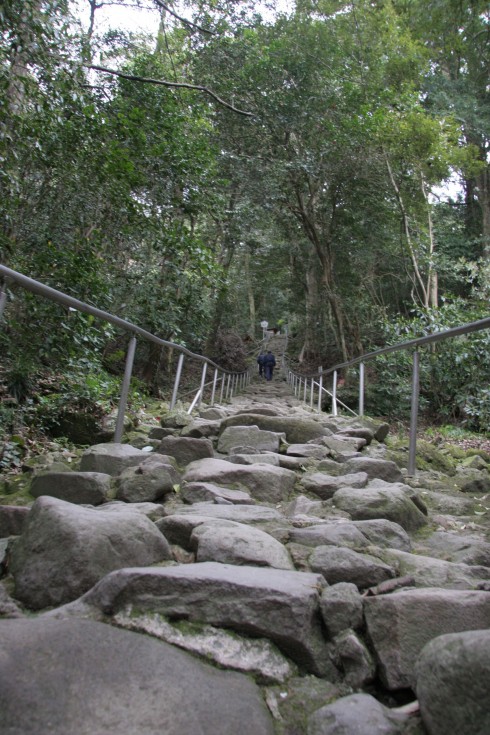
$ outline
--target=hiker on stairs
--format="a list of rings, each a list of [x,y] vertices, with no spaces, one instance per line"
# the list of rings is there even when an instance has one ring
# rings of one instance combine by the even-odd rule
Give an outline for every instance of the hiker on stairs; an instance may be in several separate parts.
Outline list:
[[[276,364],[275,358],[272,352],[269,349],[264,358],[264,369],[265,377],[267,381],[271,381],[273,376],[273,370]]]

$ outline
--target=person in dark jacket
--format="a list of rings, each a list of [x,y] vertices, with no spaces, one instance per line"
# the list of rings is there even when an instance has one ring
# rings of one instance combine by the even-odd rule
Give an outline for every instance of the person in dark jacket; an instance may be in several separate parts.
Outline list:
[[[264,373],[264,364],[265,356],[266,356],[264,351],[263,351],[258,355],[257,360],[257,361],[259,368],[259,376],[262,377]]]
[[[272,352],[269,350],[265,356],[264,361],[264,371],[266,380],[268,381],[272,380],[273,374],[273,370],[276,364],[275,358]]]

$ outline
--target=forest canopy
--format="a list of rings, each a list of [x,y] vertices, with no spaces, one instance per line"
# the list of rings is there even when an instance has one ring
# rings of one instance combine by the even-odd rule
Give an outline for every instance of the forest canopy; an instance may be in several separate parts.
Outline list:
[[[228,331],[253,344],[261,337],[260,320],[288,327],[291,356],[308,366],[331,365],[383,345],[488,316],[490,285],[489,63],[490,15],[483,0],[297,0],[288,4],[213,0],[133,0],[140,13],[156,18],[155,33],[100,24],[98,17],[111,6],[131,7],[130,1],[4,0],[0,12],[0,263],[126,319],[163,338],[220,359],[218,345]],[[26,396],[33,373],[109,369],[120,362],[123,344],[113,329],[80,315],[60,314],[59,307],[17,291],[11,293],[0,344],[5,361],[1,378]],[[490,429],[488,333],[438,349],[430,364],[431,408],[441,418],[464,418],[478,428]],[[166,357],[149,346],[138,355],[138,375],[157,394]],[[397,395],[386,382],[397,366],[387,361],[378,371],[377,409],[389,415]]]

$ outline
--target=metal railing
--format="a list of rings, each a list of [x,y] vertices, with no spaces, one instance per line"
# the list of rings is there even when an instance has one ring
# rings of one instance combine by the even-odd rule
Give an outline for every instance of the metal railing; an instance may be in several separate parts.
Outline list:
[[[4,266],[0,265],[0,323],[8,300],[7,285],[13,283],[31,292],[61,304],[66,307],[89,314],[102,321],[108,322],[131,334],[127,350],[124,374],[122,382],[114,438],[114,442],[120,442],[123,434],[124,420],[137,343],[136,335],[146,340],[180,353],[176,370],[171,400],[169,406],[171,411],[176,405],[185,356],[201,362],[202,366],[200,385],[188,409],[189,414],[201,404],[206,388],[211,387],[210,405],[214,405],[218,388],[220,395],[219,402],[231,399],[233,395],[244,388],[250,381],[250,369],[239,372],[225,370],[204,356],[196,354],[173,342],[166,341],[126,320],[85,303],[81,301]],[[212,381],[206,382],[207,367],[214,369]]]
[[[332,399],[332,415],[338,415],[338,404],[355,415],[364,416],[365,378],[365,363],[374,360],[382,355],[404,350],[413,350],[412,361],[411,401],[409,445],[408,476],[414,476],[416,467],[416,446],[420,384],[420,347],[475,332],[490,329],[490,317],[484,319],[386,347],[379,350],[362,355],[352,360],[338,364],[325,370],[320,366],[315,373],[301,374],[286,366],[288,383],[292,386],[295,395],[313,408],[314,404],[314,390],[319,391],[316,404],[318,413],[321,411],[322,397],[327,393]],[[359,364],[359,392],[358,415],[337,398],[338,371]],[[324,377],[328,375],[332,375],[332,391],[327,390],[324,386]]]

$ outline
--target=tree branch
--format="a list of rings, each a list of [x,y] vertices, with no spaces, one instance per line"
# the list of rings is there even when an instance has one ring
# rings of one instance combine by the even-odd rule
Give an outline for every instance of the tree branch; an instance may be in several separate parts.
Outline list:
[[[195,90],[204,92],[210,96],[223,106],[238,114],[250,117],[253,117],[253,113],[241,110],[235,107],[221,98],[215,93],[207,87],[200,85],[195,85],[187,83],[181,83],[164,80],[160,80],[133,75],[96,65],[88,64],[82,64],[87,68],[120,77],[131,81],[142,82],[142,83],[159,85],[171,88],[178,88]]]
[[[161,0],[154,0],[157,6],[164,10],[174,17],[182,23],[192,30],[197,30],[197,31],[211,35],[215,35],[213,31],[202,27],[180,16],[171,8],[165,3]]]

